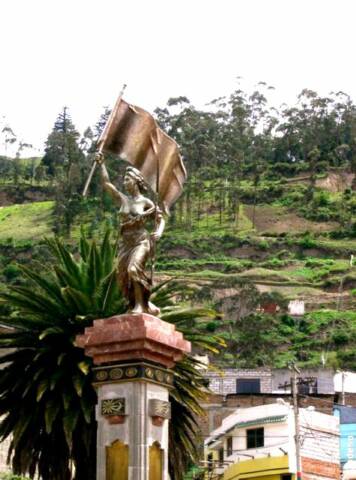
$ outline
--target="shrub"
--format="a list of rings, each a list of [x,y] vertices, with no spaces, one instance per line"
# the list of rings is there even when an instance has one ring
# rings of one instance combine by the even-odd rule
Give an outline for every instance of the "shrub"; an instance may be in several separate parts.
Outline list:
[[[287,262],[278,258],[274,257],[272,257],[272,258],[262,263],[261,264],[262,267],[267,268],[277,268],[285,266]]]
[[[315,248],[317,245],[316,241],[308,234],[304,236],[298,243],[299,246],[305,249]]]
[[[331,259],[322,259],[314,258],[310,258],[306,261],[305,266],[307,267],[314,268],[312,267],[317,267],[330,266],[334,264],[334,261]]]
[[[224,353],[223,356],[224,361],[231,364],[235,359],[235,355],[234,355],[230,353]]]
[[[9,264],[4,268],[3,273],[6,279],[9,281],[14,279],[20,275],[21,275],[21,271],[19,267],[15,264]]]
[[[327,222],[333,219],[335,215],[334,216],[334,211],[333,211],[328,207],[316,207],[306,211],[305,217],[311,220],[323,222]]]
[[[219,324],[219,323],[215,321],[211,321],[206,324],[206,330],[210,332],[216,332],[214,331],[218,328]]]
[[[337,331],[332,335],[332,339],[335,345],[342,345],[347,344],[350,339],[348,333],[341,331]]]
[[[262,250],[267,250],[270,246],[269,242],[266,240],[260,240],[262,241],[258,242],[257,247]]]
[[[316,167],[316,171],[319,173],[325,172],[328,168],[328,162],[326,161],[318,161]]]
[[[279,178],[281,174],[282,175],[288,177],[295,175],[297,168],[296,163],[286,162],[274,162],[269,168],[267,173],[270,178]]]
[[[292,191],[287,193],[280,201],[281,204],[288,207],[298,204],[303,203],[305,197],[305,193],[303,191],[299,190],[300,191]]]
[[[327,191],[323,190],[321,191],[315,192],[313,198],[313,203],[315,207],[324,207],[329,205],[330,203],[330,195]]]
[[[356,368],[356,352],[354,348],[350,348],[352,349],[344,349],[337,352],[337,358],[339,362],[341,368],[348,369],[352,370]]]

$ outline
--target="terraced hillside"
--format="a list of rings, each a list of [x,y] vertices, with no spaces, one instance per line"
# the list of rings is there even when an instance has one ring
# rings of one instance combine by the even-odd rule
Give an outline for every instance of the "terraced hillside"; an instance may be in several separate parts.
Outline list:
[[[286,361],[295,357],[309,365],[322,362],[338,366],[341,362],[340,351],[346,351],[349,364],[356,361],[356,354],[352,346],[356,336],[356,265],[351,258],[356,249],[356,242],[352,235],[343,234],[336,213],[326,220],[315,220],[323,207],[317,208],[311,214],[296,206],[293,200],[304,187],[306,181],[303,177],[290,184],[284,184],[281,195],[269,202],[244,203],[239,206],[238,221],[218,211],[208,198],[198,207],[193,199],[188,209],[184,203],[179,219],[177,213],[169,220],[166,232],[158,247],[155,267],[157,279],[176,278],[183,279],[195,287],[193,302],[207,303],[218,309],[225,315],[206,325],[207,330],[225,336],[228,347],[217,360],[228,364],[285,365]],[[0,206],[0,267],[3,284],[22,281],[19,264],[43,259],[46,254],[41,242],[42,237],[53,235],[54,223],[53,211],[54,203],[50,200]],[[82,228],[99,239],[104,228],[109,224],[118,229],[115,209],[110,208],[100,217],[94,214],[92,208],[88,208],[72,228],[68,241],[74,245]],[[332,211],[333,201],[342,195],[335,186],[343,182],[333,176],[324,178],[318,189],[319,195],[328,194],[328,211]],[[304,319],[306,326],[287,315],[288,301],[297,299],[304,300],[307,314]],[[260,338],[252,342],[254,349],[260,349],[260,355],[241,346],[250,344],[255,335],[244,322],[246,318],[259,332]],[[264,306],[274,304],[278,311],[273,314]],[[320,338],[320,328],[325,331]]]

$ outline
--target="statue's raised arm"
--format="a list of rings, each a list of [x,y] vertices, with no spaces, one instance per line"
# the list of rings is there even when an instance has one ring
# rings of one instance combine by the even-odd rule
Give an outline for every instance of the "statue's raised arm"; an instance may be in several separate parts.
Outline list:
[[[125,199],[125,195],[116,188],[110,181],[109,175],[104,162],[104,157],[102,153],[97,153],[95,159],[97,163],[100,167],[101,178],[103,187],[105,191],[107,191],[114,199],[120,203],[121,203],[126,200]]]

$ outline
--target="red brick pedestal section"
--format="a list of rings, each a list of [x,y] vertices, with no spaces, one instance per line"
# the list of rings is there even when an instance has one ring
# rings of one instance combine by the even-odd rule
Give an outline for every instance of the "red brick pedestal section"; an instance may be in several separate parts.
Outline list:
[[[92,327],[86,328],[84,334],[77,336],[76,341],[77,346],[84,348],[86,355],[93,358],[95,366],[93,370],[93,383],[97,389],[98,401],[96,410],[97,430],[97,480],[111,480],[119,478],[128,478],[128,480],[146,480],[157,471],[161,470],[160,480],[168,480],[168,458],[169,438],[168,433],[170,413],[169,392],[174,384],[174,376],[172,370],[176,362],[182,359],[183,355],[190,352],[191,346],[175,328],[175,326],[149,314],[126,314],[104,319],[95,320]]]
[[[86,355],[92,357],[96,365],[100,365],[115,362],[138,360],[145,360],[160,364],[171,369],[177,361],[181,360],[184,354],[191,352],[191,343],[185,340],[180,332],[176,331],[175,326],[149,314],[143,314],[125,314],[104,319],[95,320],[93,326],[85,329],[85,334],[77,336],[76,341],[77,346],[84,348]]]

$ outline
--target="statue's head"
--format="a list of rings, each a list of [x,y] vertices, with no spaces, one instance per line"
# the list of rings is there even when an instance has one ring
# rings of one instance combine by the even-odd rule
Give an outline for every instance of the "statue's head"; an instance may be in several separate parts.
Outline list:
[[[137,185],[138,188],[141,193],[145,192],[147,190],[147,186],[145,181],[140,171],[134,167],[128,166],[126,169],[124,179],[124,185],[128,192],[132,187],[133,183]]]

